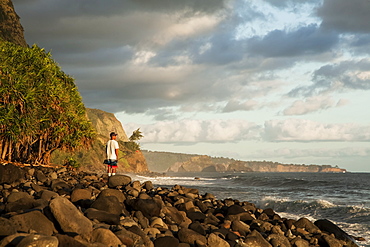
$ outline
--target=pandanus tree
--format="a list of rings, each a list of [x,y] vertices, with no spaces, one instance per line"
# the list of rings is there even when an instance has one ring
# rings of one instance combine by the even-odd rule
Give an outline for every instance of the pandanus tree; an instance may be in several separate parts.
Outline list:
[[[95,138],[95,131],[87,118],[84,105],[73,78],[65,74],[52,58],[50,54],[35,45],[31,47],[23,47],[7,42],[0,42],[0,158],[4,160],[31,163],[49,164],[51,153],[58,149],[68,151],[74,151],[82,147],[88,147]]]

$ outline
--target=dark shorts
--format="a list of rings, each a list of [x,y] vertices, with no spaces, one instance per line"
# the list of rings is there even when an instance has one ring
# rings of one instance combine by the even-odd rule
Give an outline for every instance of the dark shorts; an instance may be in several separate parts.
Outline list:
[[[111,160],[109,159],[107,163],[107,165],[113,168],[117,168],[118,164],[117,165],[117,160]]]

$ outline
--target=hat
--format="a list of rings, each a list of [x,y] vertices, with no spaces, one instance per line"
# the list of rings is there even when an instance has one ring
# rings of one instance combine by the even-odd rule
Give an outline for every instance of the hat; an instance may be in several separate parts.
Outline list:
[[[115,136],[119,135],[118,134],[114,132],[111,132],[110,135],[110,137]]]

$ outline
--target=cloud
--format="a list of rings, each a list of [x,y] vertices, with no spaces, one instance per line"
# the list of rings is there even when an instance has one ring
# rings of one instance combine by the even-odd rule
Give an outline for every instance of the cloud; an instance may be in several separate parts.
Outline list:
[[[358,61],[345,61],[337,64],[333,64],[325,65],[320,68],[313,73],[313,83],[309,86],[297,87],[289,92],[288,96],[311,95],[319,94],[338,91],[343,91],[344,89],[361,90],[370,90],[370,59],[363,59]]]
[[[331,32],[323,32],[315,23],[310,25],[301,27],[296,30],[291,32],[280,30],[276,30],[272,31],[263,37],[253,37],[247,41],[248,47],[247,49],[249,53],[256,56],[273,57],[284,57],[308,55],[312,55],[329,51],[338,43],[338,34]]]
[[[283,115],[303,115],[308,113],[315,112],[321,110],[325,110],[330,108],[342,106],[347,103],[347,101],[342,99],[339,100],[335,102],[331,97],[327,96],[312,96],[314,97],[310,97],[305,100],[297,100],[292,103],[289,107],[283,110]]]
[[[299,119],[288,119],[286,120],[270,120],[265,122],[263,136],[266,141],[285,142],[301,142],[334,141],[370,141],[370,125],[360,125],[351,123],[345,124],[329,124],[321,123],[309,120]]]
[[[366,33],[370,32],[370,14],[369,16],[370,8],[370,4],[368,0],[353,0],[349,1],[345,0],[324,0],[322,6],[317,10],[317,14],[322,20],[322,27],[326,29],[339,31],[351,33]]]
[[[269,3],[274,6],[281,8],[287,7],[293,5],[308,3],[312,4],[313,1],[311,0],[264,0],[264,1]]]
[[[158,123],[139,126],[144,136],[142,140],[143,143],[164,143],[187,144],[203,142],[210,142],[214,143],[223,142],[237,142],[242,140],[258,138],[258,131],[259,127],[255,124],[244,120],[200,120],[182,119],[184,120],[156,122]],[[137,124],[129,124],[124,125],[126,130],[138,128]]]

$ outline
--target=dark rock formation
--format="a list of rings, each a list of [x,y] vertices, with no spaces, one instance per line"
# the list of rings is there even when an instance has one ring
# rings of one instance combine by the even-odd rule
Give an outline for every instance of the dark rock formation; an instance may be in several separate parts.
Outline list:
[[[98,246],[169,247],[247,247],[310,246],[314,247],[325,246],[357,246],[356,241],[337,226],[328,220],[319,220],[314,223],[305,218],[295,220],[282,218],[270,208],[263,209],[257,208],[254,204],[231,199],[218,200],[211,194],[200,195],[197,189],[176,185],[171,188],[156,188],[149,182],[141,183],[126,176],[117,176],[118,185],[111,186],[106,175],[101,176],[91,173],[71,171],[61,168],[21,167],[24,177],[10,184],[2,183],[0,213],[0,246],[83,246],[87,247]],[[40,171],[44,175],[39,177]]]

